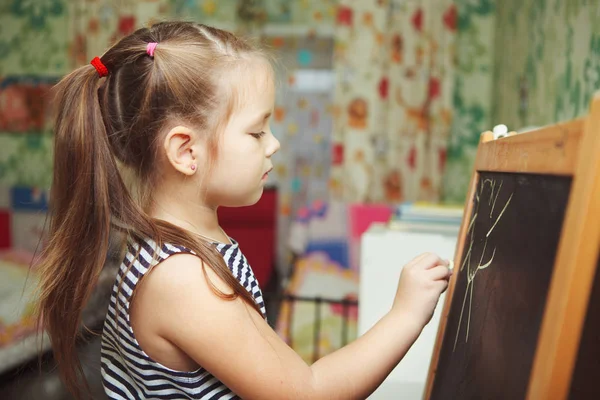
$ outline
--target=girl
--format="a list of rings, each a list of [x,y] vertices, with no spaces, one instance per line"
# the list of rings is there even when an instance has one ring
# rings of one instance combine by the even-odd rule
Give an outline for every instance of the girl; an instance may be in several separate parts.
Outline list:
[[[104,389],[111,399],[366,399],[400,361],[429,319],[450,275],[447,262],[431,254],[420,256],[403,268],[395,300],[388,314],[364,336],[342,349],[309,366],[282,341],[265,321],[265,309],[259,286],[237,243],[220,229],[216,214],[219,206],[245,206],[257,203],[272,165],[271,156],[280,148],[268,125],[274,105],[274,74],[266,55],[228,32],[195,23],[167,22],[139,30],[114,45],[102,57],[66,76],[56,87],[55,161],[49,243],[43,255],[40,312],[64,381],[76,398],[84,395],[81,370],[74,349],[82,310],[104,264],[111,232],[123,233],[126,250],[111,296],[102,337],[101,360]],[[127,186],[124,176],[133,177]]]

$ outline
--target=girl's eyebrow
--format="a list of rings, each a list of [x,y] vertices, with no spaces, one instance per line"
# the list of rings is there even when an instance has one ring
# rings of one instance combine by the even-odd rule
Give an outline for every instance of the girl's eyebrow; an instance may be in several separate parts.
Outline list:
[[[251,125],[255,125],[264,121],[270,117],[271,116],[271,112],[269,111],[263,114],[262,114],[261,118],[259,118],[255,119],[253,124]]]

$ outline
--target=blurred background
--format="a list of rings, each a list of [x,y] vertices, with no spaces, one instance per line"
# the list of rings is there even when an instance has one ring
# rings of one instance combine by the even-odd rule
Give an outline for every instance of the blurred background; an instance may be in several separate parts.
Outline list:
[[[593,92],[600,87],[600,2],[581,0],[102,0],[0,0],[0,399],[68,399],[59,380],[43,332],[37,341],[31,310],[36,277],[29,267],[43,232],[52,173],[52,139],[49,90],[68,71],[85,64],[123,36],[153,22],[172,19],[192,20],[255,37],[277,57],[278,90],[272,129],[282,144],[268,188],[262,200],[252,208],[219,210],[224,229],[240,242],[266,294],[270,325],[309,363],[349,342],[367,329],[375,315],[390,306],[396,277],[389,288],[376,278],[383,269],[396,269],[424,244],[433,242],[426,236],[398,251],[396,232],[415,230],[442,238],[439,247],[453,252],[480,132],[495,128],[497,134],[528,129],[584,115]],[[100,332],[119,257],[111,256],[83,319],[93,332]],[[99,337],[86,333],[79,350],[96,399],[104,399],[99,378]],[[420,358],[428,359],[430,348],[425,346]],[[389,252],[399,252],[390,266]],[[396,398],[391,391],[378,398]]]

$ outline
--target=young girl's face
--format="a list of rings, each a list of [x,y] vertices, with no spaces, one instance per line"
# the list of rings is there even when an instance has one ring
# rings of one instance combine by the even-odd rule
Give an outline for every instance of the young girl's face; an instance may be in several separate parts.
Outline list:
[[[251,205],[257,202],[261,197],[268,174],[273,168],[271,157],[280,147],[280,143],[273,135],[270,129],[270,120],[274,107],[275,88],[272,70],[265,62],[259,61],[231,78],[231,83],[234,87],[236,99],[232,114],[226,125],[220,140],[215,166],[206,178],[207,188],[207,199],[211,204],[231,207]]]

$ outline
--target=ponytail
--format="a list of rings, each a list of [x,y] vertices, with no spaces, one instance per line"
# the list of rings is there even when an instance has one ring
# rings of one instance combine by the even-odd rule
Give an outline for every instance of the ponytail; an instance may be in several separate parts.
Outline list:
[[[63,380],[70,392],[79,398],[81,394],[81,387],[78,383],[83,376],[83,371],[75,350],[75,342],[78,337],[82,311],[94,288],[105,261],[108,248],[111,216],[110,204],[111,191],[117,188],[112,183],[119,174],[111,154],[98,100],[98,75],[94,67],[87,65],[76,70],[64,78],[55,88],[55,104],[58,110],[54,130],[54,160],[53,181],[50,196],[50,220],[47,246],[43,251],[38,267],[41,279],[40,283],[38,323],[42,323],[50,337],[55,358]]]

